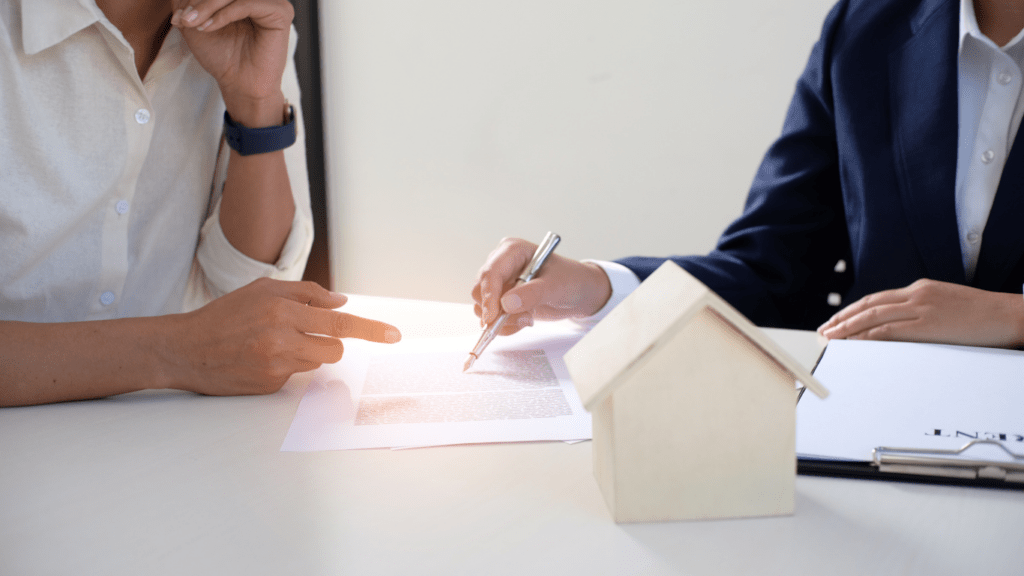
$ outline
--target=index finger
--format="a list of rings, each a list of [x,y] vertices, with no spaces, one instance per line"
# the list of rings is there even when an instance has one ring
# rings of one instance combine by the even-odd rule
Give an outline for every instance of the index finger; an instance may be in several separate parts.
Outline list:
[[[866,296],[840,310],[827,321],[818,328],[818,333],[823,333],[850,319],[855,317],[867,310],[873,308],[902,302],[906,299],[901,289],[887,290]]]
[[[320,334],[337,338],[356,338],[372,342],[387,343],[395,343],[401,340],[401,332],[395,327],[386,323],[354,315],[327,309],[308,307],[299,328],[303,332],[311,334]]]
[[[235,0],[192,0],[192,11],[182,13],[183,25],[194,26],[201,31],[214,31],[234,22],[238,22],[247,18],[261,28],[285,30],[290,25],[294,17],[294,10],[289,3],[281,0],[257,2],[242,2]],[[189,21],[189,16],[194,12],[195,16]]]

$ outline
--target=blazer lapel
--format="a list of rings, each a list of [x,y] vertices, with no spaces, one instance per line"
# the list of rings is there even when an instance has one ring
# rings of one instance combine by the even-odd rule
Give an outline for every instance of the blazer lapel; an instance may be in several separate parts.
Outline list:
[[[1008,277],[1024,255],[1024,144],[1019,131],[1005,164],[991,211],[985,227],[979,259],[972,285],[987,290],[1005,290]],[[1013,290],[1019,289],[1021,285],[1014,285]]]
[[[902,202],[912,236],[931,278],[949,282],[965,283],[955,210],[955,186],[958,120],[957,89],[958,3],[944,2],[930,10],[922,10],[912,24],[912,36],[890,56],[891,102],[895,163],[900,181]]]

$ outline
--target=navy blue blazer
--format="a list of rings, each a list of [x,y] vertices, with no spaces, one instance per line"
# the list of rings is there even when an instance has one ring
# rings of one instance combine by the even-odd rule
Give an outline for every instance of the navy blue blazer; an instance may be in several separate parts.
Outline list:
[[[843,306],[873,292],[906,286],[923,277],[966,285],[954,205],[958,127],[957,60],[960,4],[955,0],[841,0],[830,12],[797,86],[780,137],[769,149],[755,177],[742,216],[729,226],[710,255],[672,258],[759,325],[814,329],[839,309],[826,304],[829,292],[841,293]],[[1012,146],[984,233],[978,264],[971,286],[992,291],[1021,292],[1024,273],[1024,147]],[[635,257],[618,260],[644,279],[666,259]],[[833,268],[840,258],[847,262],[847,272],[838,275]]]

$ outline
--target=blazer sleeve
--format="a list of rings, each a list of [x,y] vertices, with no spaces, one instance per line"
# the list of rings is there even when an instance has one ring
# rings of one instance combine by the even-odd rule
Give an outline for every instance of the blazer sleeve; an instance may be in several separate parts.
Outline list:
[[[669,258],[694,275],[759,326],[814,329],[836,310],[827,304],[828,293],[841,290],[849,281],[835,271],[837,260],[849,258],[850,248],[839,176],[838,148],[830,72],[832,44],[846,5],[841,1],[828,15],[821,35],[799,80],[785,120],[781,136],[770,147],[757,172],[741,216],[726,229],[712,252],[704,256],[673,256]],[[617,261],[633,271],[643,281],[667,258],[629,257]]]

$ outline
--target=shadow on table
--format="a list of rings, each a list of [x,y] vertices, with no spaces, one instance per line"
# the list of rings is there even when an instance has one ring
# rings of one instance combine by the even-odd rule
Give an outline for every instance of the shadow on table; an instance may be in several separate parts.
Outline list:
[[[852,574],[946,574],[949,569],[885,520],[885,510],[878,514],[879,524],[869,524],[858,518],[829,507],[828,503],[797,491],[796,510],[793,516],[639,524],[620,524],[621,529],[640,545],[669,565],[697,574],[794,574],[815,573],[835,575]]]

